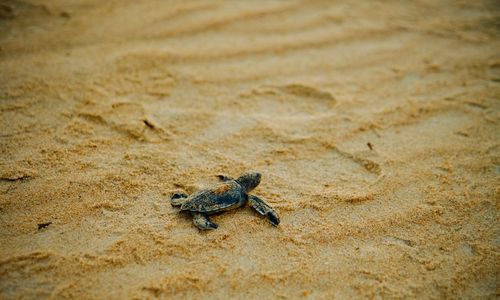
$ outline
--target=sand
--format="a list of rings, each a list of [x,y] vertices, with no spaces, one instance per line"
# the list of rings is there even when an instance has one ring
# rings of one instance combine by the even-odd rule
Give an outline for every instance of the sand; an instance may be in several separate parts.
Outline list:
[[[62,299],[237,298],[250,299],[449,298],[500,298],[500,177],[500,9],[497,1],[124,1],[7,0],[0,3],[0,299]],[[171,192],[190,193],[217,182],[216,174],[235,176],[250,170],[262,172],[263,180],[254,192],[275,208],[282,219],[278,228],[247,207],[212,217],[219,229],[200,233],[188,217],[169,205]]]

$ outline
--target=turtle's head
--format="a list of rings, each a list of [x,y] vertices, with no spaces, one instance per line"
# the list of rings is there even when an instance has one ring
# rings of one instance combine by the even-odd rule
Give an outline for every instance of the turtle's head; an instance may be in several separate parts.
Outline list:
[[[261,174],[257,172],[248,172],[239,177],[239,178],[235,180],[244,188],[247,193],[249,192],[259,185],[261,178]]]

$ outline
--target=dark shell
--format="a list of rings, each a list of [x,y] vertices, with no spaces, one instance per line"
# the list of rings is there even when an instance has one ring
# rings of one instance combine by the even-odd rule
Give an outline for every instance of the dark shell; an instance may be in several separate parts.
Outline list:
[[[208,213],[213,213],[227,210],[241,206],[247,200],[247,196],[243,189],[236,181],[232,180],[232,181],[225,182],[218,185],[213,188],[202,190],[192,195],[191,199],[181,206],[181,210],[185,210]]]

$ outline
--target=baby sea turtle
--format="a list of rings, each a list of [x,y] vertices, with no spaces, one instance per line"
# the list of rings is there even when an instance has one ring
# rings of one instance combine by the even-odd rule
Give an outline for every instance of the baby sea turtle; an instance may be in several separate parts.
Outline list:
[[[174,206],[180,206],[180,211],[190,211],[193,217],[193,222],[198,228],[203,230],[210,229],[215,229],[219,226],[209,220],[208,215],[233,209],[244,205],[248,202],[250,206],[254,208],[260,214],[266,216],[273,225],[277,226],[280,222],[279,218],[276,212],[261,199],[256,196],[247,194],[251,191],[260,183],[261,178],[261,174],[256,172],[250,172],[244,174],[237,179],[233,179],[227,176],[221,175],[217,176],[222,182],[212,188],[204,189],[191,195],[176,193],[171,196],[171,204]]]

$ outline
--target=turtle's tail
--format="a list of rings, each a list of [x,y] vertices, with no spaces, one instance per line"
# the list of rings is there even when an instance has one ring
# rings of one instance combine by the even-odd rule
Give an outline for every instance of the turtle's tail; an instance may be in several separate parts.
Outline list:
[[[186,202],[188,198],[188,195],[183,193],[173,193],[171,197],[171,205],[174,206],[180,206]]]

